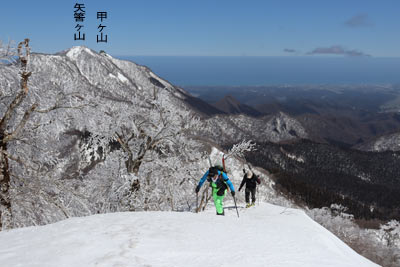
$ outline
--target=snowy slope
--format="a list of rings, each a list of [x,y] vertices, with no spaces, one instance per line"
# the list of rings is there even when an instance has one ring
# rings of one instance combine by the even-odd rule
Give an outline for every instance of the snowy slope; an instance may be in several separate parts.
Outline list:
[[[235,210],[227,208],[225,217],[216,216],[212,208],[203,213],[175,212],[143,212],[104,214],[78,218],[73,218],[45,226],[23,228],[0,232],[0,266],[36,266],[40,267],[53,266],[83,266],[169,266],[200,267],[227,266],[231,267],[244,266],[377,266],[356,253],[332,234],[309,218],[301,211],[268,204],[262,204],[253,208],[240,210],[242,215],[238,219]]]
[[[380,137],[376,139],[366,143],[360,144],[362,145],[355,146],[356,149],[367,151],[384,152],[382,151],[400,151],[400,133],[393,133],[395,134],[385,135]]]
[[[259,118],[250,117],[242,114],[238,115],[217,115],[205,120],[200,134],[214,140],[218,140],[218,143],[232,143],[239,142],[244,139],[251,140],[258,142],[264,142],[268,141],[273,142],[278,142],[302,138],[307,138],[308,134],[299,121],[282,112],[281,112],[272,116],[266,116]]]

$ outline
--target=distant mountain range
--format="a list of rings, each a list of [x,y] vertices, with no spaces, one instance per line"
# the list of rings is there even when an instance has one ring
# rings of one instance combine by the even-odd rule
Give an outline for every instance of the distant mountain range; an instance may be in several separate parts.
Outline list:
[[[232,96],[228,95],[223,98],[217,102],[212,104],[214,107],[228,114],[243,114],[256,117],[262,115],[262,113],[251,107],[245,104],[242,104],[238,101]]]
[[[394,85],[386,86],[307,86],[245,87],[188,87],[187,90],[205,101],[215,108],[208,114],[241,114],[256,118],[273,115],[282,112],[297,120],[307,131],[311,140],[348,147],[361,147],[360,144],[372,141],[383,136],[400,132],[400,86]]]

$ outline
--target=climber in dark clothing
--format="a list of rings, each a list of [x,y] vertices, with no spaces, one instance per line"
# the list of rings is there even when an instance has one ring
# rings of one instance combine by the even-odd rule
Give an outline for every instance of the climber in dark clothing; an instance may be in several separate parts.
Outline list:
[[[246,204],[246,208],[247,208],[254,205],[256,197],[255,198],[256,191],[256,187],[258,183],[259,185],[261,181],[260,180],[251,170],[248,170],[247,173],[245,173],[242,181],[240,185],[239,190],[240,191],[244,184],[246,184],[245,195]],[[250,193],[251,195],[252,202],[250,205]],[[245,172],[244,168],[243,171]]]

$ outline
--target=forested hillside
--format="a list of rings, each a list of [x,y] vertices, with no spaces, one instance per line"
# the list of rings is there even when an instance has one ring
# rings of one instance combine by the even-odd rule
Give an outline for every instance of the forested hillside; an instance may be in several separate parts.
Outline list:
[[[293,143],[279,144],[267,142],[257,144],[257,151],[248,155],[247,159],[255,165],[262,167],[271,172],[275,178],[277,188],[284,192],[290,197],[311,207],[320,207],[329,206],[333,203],[341,204],[349,208],[349,212],[357,218],[363,218],[367,219],[376,218],[385,220],[392,219],[400,219],[400,152],[365,152],[356,150],[341,148],[332,145],[316,143],[308,140],[301,140]]]

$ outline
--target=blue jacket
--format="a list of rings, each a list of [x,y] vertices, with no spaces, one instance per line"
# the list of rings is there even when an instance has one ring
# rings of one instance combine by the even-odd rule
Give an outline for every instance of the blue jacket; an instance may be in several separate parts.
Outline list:
[[[235,192],[235,191],[234,187],[232,183],[229,179],[225,172],[218,171],[218,175],[219,177],[222,173],[222,178],[224,182],[228,185],[231,191],[231,192]],[[201,187],[207,179],[209,173],[208,169],[207,171],[203,176],[199,182],[198,186]]]

